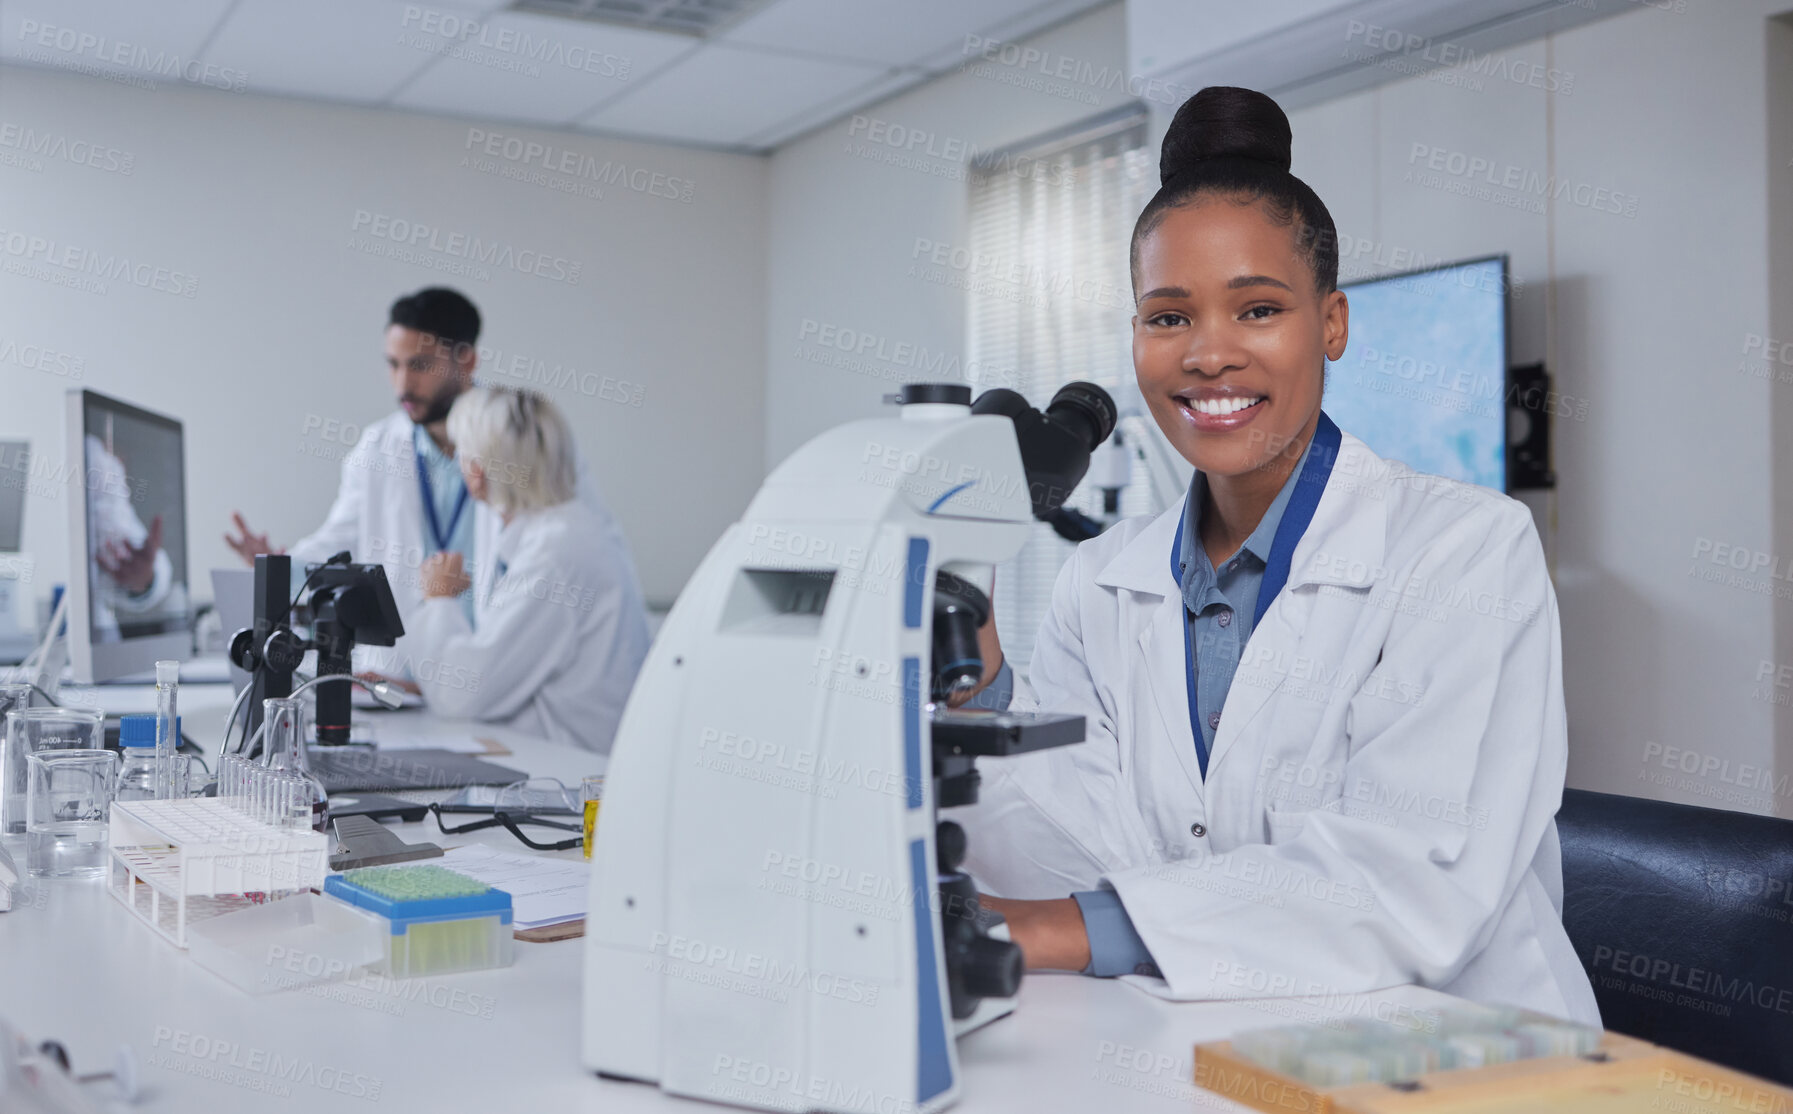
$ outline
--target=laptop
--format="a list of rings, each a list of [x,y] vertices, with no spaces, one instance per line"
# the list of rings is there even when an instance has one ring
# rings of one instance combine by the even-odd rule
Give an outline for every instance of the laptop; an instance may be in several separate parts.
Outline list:
[[[254,626],[254,570],[245,568],[211,570],[214,606],[218,614],[227,650],[231,639],[236,631]],[[232,663],[228,669],[233,692],[238,693],[249,683],[250,675]]]
[[[460,788],[471,785],[506,785],[528,779],[526,773],[467,754],[437,749],[408,749],[387,752],[365,747],[314,747],[307,748],[311,771],[331,794],[342,792],[382,792]]]

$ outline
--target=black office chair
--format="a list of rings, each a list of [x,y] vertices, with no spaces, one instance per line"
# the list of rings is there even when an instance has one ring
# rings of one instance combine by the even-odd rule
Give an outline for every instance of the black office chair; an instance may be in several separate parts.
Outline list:
[[[1557,820],[1563,854],[1565,928],[1591,978],[1605,1027],[1785,1084],[1793,1084],[1793,821],[1601,793],[1567,790]]]

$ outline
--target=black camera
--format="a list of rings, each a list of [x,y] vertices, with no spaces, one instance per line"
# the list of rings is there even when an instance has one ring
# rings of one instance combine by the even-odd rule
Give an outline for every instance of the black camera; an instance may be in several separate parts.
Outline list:
[[[291,558],[282,554],[256,557],[254,627],[236,631],[229,648],[231,662],[252,675],[254,688],[245,739],[260,725],[263,699],[292,694],[292,676],[308,650],[317,651],[317,676],[351,673],[354,645],[392,646],[405,632],[385,571],[380,564],[353,564],[346,550],[311,568],[297,596],[289,600]],[[350,741],[351,696],[348,683],[319,686],[317,697],[317,741],[322,745],[342,745]],[[310,638],[301,638],[291,627],[291,611],[302,601],[311,617]]]

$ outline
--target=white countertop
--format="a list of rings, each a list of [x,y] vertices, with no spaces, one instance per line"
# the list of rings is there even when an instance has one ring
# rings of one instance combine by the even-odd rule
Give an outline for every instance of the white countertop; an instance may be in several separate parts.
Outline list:
[[[134,1111],[267,1111],[614,1112],[718,1106],[668,1098],[651,1086],[600,1079],[580,1068],[578,1046],[583,945],[579,940],[518,945],[510,968],[401,981],[376,976],[252,997],[198,966],[107,896],[100,882],[39,882],[22,907],[0,916],[0,1016],[34,1039],[56,1038],[68,1046],[76,1072],[106,1071],[117,1044],[131,1044],[137,1055],[144,1094]],[[1393,1006],[1433,1010],[1456,1000],[1414,986],[1326,1002],[1280,999],[1218,1003],[1166,1003],[1120,982],[1069,975],[1031,975],[1024,983],[1015,1013],[961,1039],[962,1111],[1127,1111],[1245,1110],[1192,1086],[1191,1046],[1248,1028],[1311,1021],[1344,1013],[1386,1017]],[[492,760],[573,784],[604,766],[598,756],[480,725],[477,733],[503,741],[515,754]],[[215,750],[230,692],[223,686],[183,686],[182,709],[187,735]],[[509,851],[526,850],[502,829],[451,838],[430,821],[393,828],[406,839],[453,846],[476,841]],[[454,732],[473,728],[412,713],[398,714]]]

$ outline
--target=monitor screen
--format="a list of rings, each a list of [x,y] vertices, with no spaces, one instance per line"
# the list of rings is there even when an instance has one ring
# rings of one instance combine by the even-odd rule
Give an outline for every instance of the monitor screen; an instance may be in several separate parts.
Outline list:
[[[1506,488],[1507,261],[1503,255],[1409,273],[1341,285],[1349,304],[1348,346],[1342,358],[1329,367],[1323,407],[1341,428],[1361,438],[1382,457],[1401,461],[1415,469],[1502,490]]]
[[[180,422],[89,391],[81,393],[84,522],[88,633],[93,646],[185,633],[190,627],[182,428]]]
[[[29,478],[29,443],[22,441],[0,441],[0,553],[18,552],[21,544],[25,494]]]

